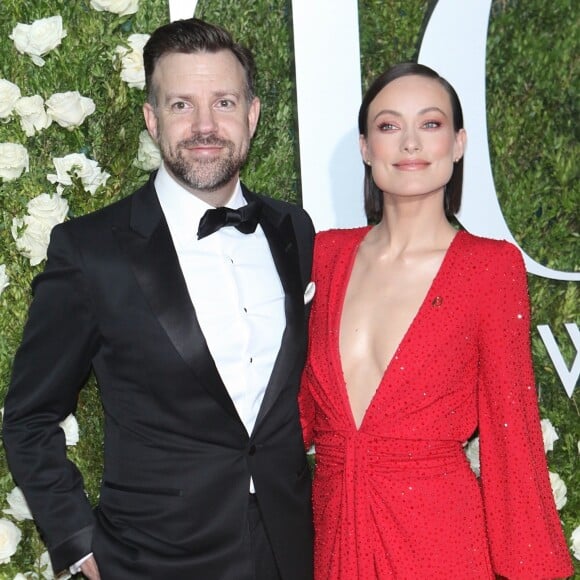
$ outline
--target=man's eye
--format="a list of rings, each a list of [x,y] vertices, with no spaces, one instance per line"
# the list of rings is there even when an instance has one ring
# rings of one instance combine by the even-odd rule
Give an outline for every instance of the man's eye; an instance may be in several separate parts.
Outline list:
[[[185,102],[181,101],[180,101],[172,104],[172,109],[177,111],[181,111],[185,110],[187,106]]]
[[[230,108],[234,106],[234,102],[232,100],[228,99],[220,99],[217,104],[219,108]]]

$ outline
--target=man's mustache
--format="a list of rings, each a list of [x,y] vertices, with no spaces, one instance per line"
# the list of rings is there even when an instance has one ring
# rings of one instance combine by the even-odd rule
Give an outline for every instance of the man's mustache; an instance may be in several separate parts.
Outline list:
[[[190,148],[200,146],[212,146],[227,147],[231,145],[231,142],[227,140],[221,139],[215,136],[194,136],[190,138],[179,142],[179,148]]]

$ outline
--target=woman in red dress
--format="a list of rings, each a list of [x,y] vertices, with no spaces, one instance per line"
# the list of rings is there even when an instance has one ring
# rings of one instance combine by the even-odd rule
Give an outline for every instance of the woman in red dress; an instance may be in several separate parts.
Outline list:
[[[360,146],[365,169],[365,207],[372,227],[324,232],[317,236],[313,278],[317,288],[310,319],[310,348],[300,396],[305,442],[316,447],[316,467],[314,479],[315,570],[316,580],[430,579],[474,580],[501,577],[512,579],[564,578],[573,572],[550,487],[541,434],[529,342],[529,309],[525,269],[518,249],[506,242],[481,238],[456,229],[448,222],[460,207],[465,137],[460,101],[450,84],[426,66],[406,62],[383,73],[366,92],[359,114]],[[477,430],[480,438],[481,478],[476,480],[465,457],[464,444]]]

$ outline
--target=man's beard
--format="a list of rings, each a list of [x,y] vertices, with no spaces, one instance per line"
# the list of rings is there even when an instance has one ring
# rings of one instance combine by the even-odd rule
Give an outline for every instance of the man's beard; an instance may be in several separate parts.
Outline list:
[[[173,175],[186,186],[197,191],[212,192],[221,188],[237,176],[247,157],[248,147],[243,147],[239,153],[235,153],[235,144],[231,141],[220,139],[214,136],[204,137],[196,136],[189,139],[179,142],[174,151],[162,139],[159,144],[164,164]],[[217,146],[225,148],[228,154],[224,157],[220,156],[216,158],[188,160],[183,156],[183,149],[196,146]]]

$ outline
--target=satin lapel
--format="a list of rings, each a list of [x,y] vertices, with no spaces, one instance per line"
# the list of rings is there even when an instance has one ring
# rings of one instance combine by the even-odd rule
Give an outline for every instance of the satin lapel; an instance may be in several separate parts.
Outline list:
[[[286,326],[282,338],[281,344],[256,422],[255,430],[271,408],[276,399],[286,384],[302,347],[304,320],[304,302],[299,263],[298,249],[294,230],[290,216],[280,214],[264,202],[260,224],[267,238],[274,262],[285,293],[285,304]],[[248,200],[255,199],[250,192],[243,191]]]
[[[189,366],[202,386],[233,416],[239,419],[233,403],[218,372],[202,332],[185,283],[168,227],[151,182],[148,186],[134,195],[130,229],[124,231],[119,229],[114,234],[128,257],[137,280],[152,310],[179,354]]]

